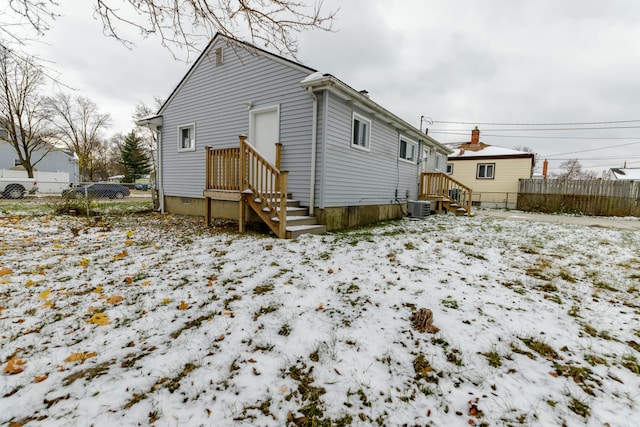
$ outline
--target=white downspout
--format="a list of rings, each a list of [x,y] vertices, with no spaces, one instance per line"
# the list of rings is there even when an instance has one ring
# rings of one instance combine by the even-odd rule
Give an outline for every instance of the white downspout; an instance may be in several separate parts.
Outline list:
[[[310,185],[309,198],[309,215],[314,216],[315,194],[316,170],[316,155],[317,143],[318,101],[316,96],[313,92],[313,87],[306,88],[307,89],[313,101],[312,128],[311,151]]]
[[[156,128],[157,138],[157,148],[158,152],[157,167],[157,174],[156,178],[159,192],[159,201],[160,213],[165,214],[164,197],[162,167],[163,167],[162,160],[162,127]]]

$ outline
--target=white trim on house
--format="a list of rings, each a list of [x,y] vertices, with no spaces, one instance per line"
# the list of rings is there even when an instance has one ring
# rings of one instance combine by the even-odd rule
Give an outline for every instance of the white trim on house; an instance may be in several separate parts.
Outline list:
[[[370,152],[371,144],[371,133],[372,121],[360,114],[353,112],[352,116],[351,139],[351,147],[368,152]],[[361,130],[361,126],[356,127],[356,121],[361,125],[365,127],[364,135]],[[361,145],[360,141],[364,142]]]
[[[423,132],[373,101],[369,97],[347,85],[332,75],[317,72],[310,75],[299,84],[305,89],[311,88],[315,91],[328,90],[340,98],[356,106],[363,111],[371,113],[381,120],[394,127],[399,131],[407,134],[411,137],[423,142],[426,145],[447,155],[454,151],[432,138]]]
[[[177,127],[177,139],[178,143],[177,150],[179,152],[190,152],[196,150],[196,128],[195,123],[189,123]],[[185,144],[185,136],[184,131],[189,130],[188,139],[188,145]]]
[[[495,169],[496,163],[478,163],[476,171],[476,179],[495,179]]]
[[[417,159],[418,155],[418,142],[406,137],[400,135],[399,139],[398,156],[399,160],[412,164],[416,164]],[[404,144],[404,151],[403,148],[403,142]]]

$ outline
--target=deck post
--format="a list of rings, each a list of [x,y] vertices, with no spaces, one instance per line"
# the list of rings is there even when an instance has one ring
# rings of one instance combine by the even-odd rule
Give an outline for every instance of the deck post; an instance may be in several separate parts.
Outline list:
[[[211,147],[207,146],[205,154],[206,156],[206,166],[205,189],[211,188],[212,165],[211,156]],[[206,208],[205,211],[205,223],[208,228],[211,224],[210,221],[210,216],[211,212],[210,199],[209,197],[205,197]]]
[[[282,147],[282,143],[279,142],[275,144],[276,148],[276,152],[275,165],[276,169],[280,170],[281,168],[281,159]]]
[[[286,210],[287,202],[287,185],[288,171],[281,171],[279,178],[280,201],[279,222],[279,228],[278,237],[282,239],[286,238],[286,226],[287,208]]]
[[[246,195],[244,193],[247,187],[246,164],[246,146],[247,135],[239,135],[240,145],[240,188],[241,196],[239,202],[239,216],[238,220],[239,224],[239,232],[244,233],[246,230],[246,223],[245,200]]]

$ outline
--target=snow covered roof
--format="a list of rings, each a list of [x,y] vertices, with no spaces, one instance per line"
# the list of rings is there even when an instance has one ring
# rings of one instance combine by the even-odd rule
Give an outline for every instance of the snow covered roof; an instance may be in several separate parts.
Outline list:
[[[534,154],[529,152],[489,145],[480,141],[480,131],[477,126],[471,131],[471,141],[460,143],[452,143],[444,144],[454,151],[448,158],[453,160],[458,159],[487,158],[529,158],[533,159]]]
[[[514,156],[521,157],[532,157],[533,153],[506,148],[481,143],[477,144],[465,143],[451,143],[446,145],[454,151],[449,157],[450,158],[454,157],[458,158],[465,157],[510,157]]]
[[[635,180],[640,181],[640,168],[610,168],[610,174],[612,179],[623,180]]]

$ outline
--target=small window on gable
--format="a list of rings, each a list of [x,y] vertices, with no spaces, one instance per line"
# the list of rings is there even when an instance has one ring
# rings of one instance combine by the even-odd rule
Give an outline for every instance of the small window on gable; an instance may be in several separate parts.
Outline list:
[[[401,137],[400,141],[399,154],[399,158],[408,161],[412,162],[416,162],[417,156],[418,144],[415,142]]]
[[[494,177],[495,167],[495,163],[488,163],[484,164],[478,164],[477,167],[477,173],[476,178],[479,179],[493,179]]]
[[[446,173],[449,174],[453,174],[454,167],[453,163],[448,163],[446,169]]]
[[[219,47],[215,49],[215,64],[216,66],[220,66],[223,64],[224,60],[224,52],[222,47]]]
[[[189,124],[178,128],[178,151],[195,151],[195,124]]]
[[[370,144],[371,121],[355,113],[354,112],[352,127],[353,125],[352,136],[352,146],[363,149],[369,150]]]

